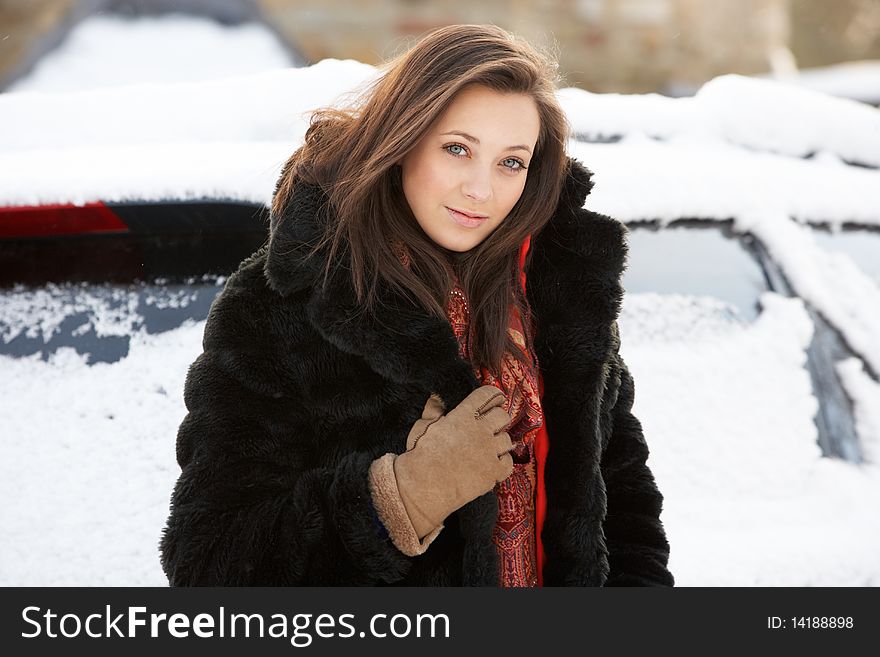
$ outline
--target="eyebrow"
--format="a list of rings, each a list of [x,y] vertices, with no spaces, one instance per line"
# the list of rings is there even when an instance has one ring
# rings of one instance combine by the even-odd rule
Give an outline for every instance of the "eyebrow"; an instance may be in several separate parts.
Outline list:
[[[441,136],[452,135],[457,135],[462,137],[478,145],[480,144],[480,140],[477,138],[464,132],[458,131],[451,131],[440,134]],[[531,154],[532,152],[530,148],[525,145],[513,145],[515,146],[510,146],[505,150],[524,150]]]

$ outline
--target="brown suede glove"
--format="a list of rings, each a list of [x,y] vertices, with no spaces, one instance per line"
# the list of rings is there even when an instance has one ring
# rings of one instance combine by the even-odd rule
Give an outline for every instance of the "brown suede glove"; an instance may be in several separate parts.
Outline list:
[[[413,425],[407,440],[407,451],[399,455],[389,453],[374,462],[370,470],[370,488],[376,510],[396,546],[406,554],[413,556],[424,552],[443,527],[442,523],[448,515],[470,501],[491,490],[496,483],[507,478],[513,472],[512,442],[506,431],[512,418],[503,410],[504,395],[496,386],[485,385],[477,389],[444,417],[440,398],[432,394],[426,404],[421,418]]]

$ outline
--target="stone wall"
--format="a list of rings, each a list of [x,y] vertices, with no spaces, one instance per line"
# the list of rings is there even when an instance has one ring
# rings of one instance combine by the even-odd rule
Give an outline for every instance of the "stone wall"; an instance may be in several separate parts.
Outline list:
[[[791,47],[801,67],[819,66],[852,60],[871,59],[880,59],[880,0],[789,0],[791,4],[792,32]]]
[[[800,66],[814,66],[856,57],[880,57],[880,0],[593,0],[483,0],[479,2],[411,0],[255,0],[269,21],[310,63],[329,57],[377,63],[408,47],[417,36],[433,28],[452,23],[496,23],[557,54],[566,84],[604,92],[644,92],[687,93],[715,75],[731,72],[752,74],[793,66],[792,51]],[[76,0],[0,0],[0,81],[21,62],[27,47],[58,24]]]
[[[35,43],[51,40],[51,34],[62,21],[64,17],[70,10],[74,0],[0,0],[0,81],[5,80],[29,64],[29,56]]]
[[[441,3],[416,0],[260,0],[260,5],[311,62],[326,57],[351,58],[374,63],[397,52],[419,34],[444,24],[492,22],[522,35],[534,43],[557,52],[567,83],[597,91],[643,92],[693,86],[725,72],[756,73],[769,70],[772,54],[788,42],[787,0],[529,0],[491,0]]]

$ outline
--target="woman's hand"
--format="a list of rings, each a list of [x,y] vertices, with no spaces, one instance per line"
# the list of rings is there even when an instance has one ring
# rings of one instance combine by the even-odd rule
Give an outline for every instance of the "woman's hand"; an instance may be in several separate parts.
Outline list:
[[[503,408],[504,393],[495,386],[487,385],[476,389],[445,416],[440,398],[432,394],[426,404],[421,418],[413,425],[407,440],[407,450],[394,460],[394,471],[400,495],[413,526],[420,539],[440,525],[450,513],[490,490],[499,482],[507,478],[514,471],[511,453],[513,445],[507,430],[512,419]]]

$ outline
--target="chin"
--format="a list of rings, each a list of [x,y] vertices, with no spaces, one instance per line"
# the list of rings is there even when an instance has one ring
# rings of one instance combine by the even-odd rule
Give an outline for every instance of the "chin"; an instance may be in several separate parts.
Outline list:
[[[449,222],[445,225],[434,224],[430,225],[420,224],[423,233],[436,245],[450,253],[466,253],[480,244],[488,235],[481,231],[477,235],[473,230],[461,229]]]
[[[448,251],[458,253],[464,253],[470,251],[480,243],[480,240],[464,242],[461,239],[457,240],[453,238],[440,240],[431,238],[437,245]]]

